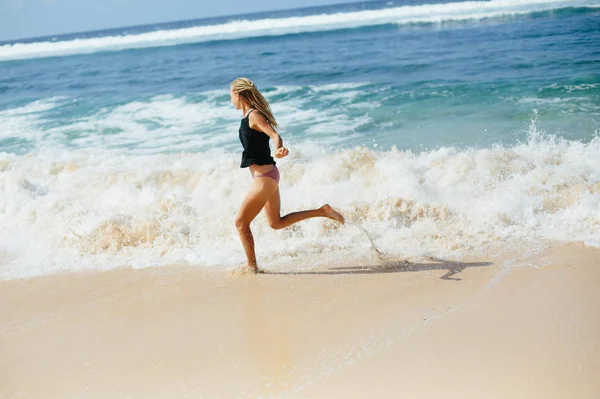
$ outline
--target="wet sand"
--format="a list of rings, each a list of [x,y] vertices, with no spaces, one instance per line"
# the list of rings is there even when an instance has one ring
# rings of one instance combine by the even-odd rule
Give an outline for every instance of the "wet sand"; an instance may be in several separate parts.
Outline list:
[[[177,266],[137,270],[124,269],[102,272],[73,273],[0,282],[0,398],[320,398],[596,398],[600,389],[600,250],[578,244],[556,245],[539,255],[507,265],[502,259],[468,259],[460,263],[428,259],[413,259],[409,266],[401,262],[376,262],[297,271],[268,269],[270,273],[250,276],[233,276],[224,271]]]

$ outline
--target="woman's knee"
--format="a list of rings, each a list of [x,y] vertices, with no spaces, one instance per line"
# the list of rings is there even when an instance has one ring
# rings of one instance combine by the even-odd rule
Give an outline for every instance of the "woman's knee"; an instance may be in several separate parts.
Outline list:
[[[271,228],[276,230],[281,229],[283,228],[283,224],[281,218],[277,220],[270,219],[266,220],[268,221],[268,224]]]
[[[245,219],[238,216],[237,216],[235,220],[235,225],[238,231],[240,231],[245,230],[249,228],[249,223]]]

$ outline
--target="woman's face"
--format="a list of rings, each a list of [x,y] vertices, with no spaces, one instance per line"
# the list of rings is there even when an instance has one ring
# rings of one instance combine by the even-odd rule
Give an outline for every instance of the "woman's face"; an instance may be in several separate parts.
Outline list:
[[[237,110],[241,108],[241,103],[240,96],[239,94],[234,92],[233,89],[230,89],[230,95],[231,101]]]

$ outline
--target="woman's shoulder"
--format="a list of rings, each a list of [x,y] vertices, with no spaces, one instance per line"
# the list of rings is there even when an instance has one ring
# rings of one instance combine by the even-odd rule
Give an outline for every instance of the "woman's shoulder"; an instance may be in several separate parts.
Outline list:
[[[249,120],[249,126],[253,129],[262,132],[261,125],[264,125],[264,123],[268,123],[268,121],[264,114],[258,110],[254,109],[249,115],[248,122]]]
[[[259,110],[257,109],[253,109],[249,114],[249,120],[252,121],[265,121],[267,120],[263,113]]]

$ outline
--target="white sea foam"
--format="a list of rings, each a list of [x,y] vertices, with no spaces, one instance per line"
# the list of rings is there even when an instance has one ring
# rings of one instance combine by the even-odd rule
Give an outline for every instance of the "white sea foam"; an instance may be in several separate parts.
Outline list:
[[[549,240],[580,241],[592,246],[600,246],[600,138],[584,143],[542,137],[533,130],[529,141],[515,146],[474,149],[445,148],[419,153],[400,151],[374,152],[363,147],[323,154],[321,147],[308,144],[297,146],[287,159],[279,161],[283,212],[314,208],[327,201],[370,232],[378,249],[389,255],[406,257],[426,255],[454,258],[470,253],[493,253],[508,248],[536,246]],[[217,149],[197,154],[129,155],[103,151],[42,151],[22,156],[0,153],[0,278],[12,278],[54,273],[62,270],[107,269],[127,265],[138,267],[177,264],[224,267],[243,264],[244,256],[233,223],[235,213],[252,181],[247,170],[238,169],[239,154]],[[264,266],[308,267],[343,260],[347,263],[364,257],[371,249],[361,230],[316,218],[277,232],[270,229],[261,213],[253,225],[260,262]]]
[[[539,11],[581,6],[590,7],[598,7],[597,1],[581,0],[492,0],[490,1],[469,1],[452,3],[394,7],[385,9],[314,15],[299,17],[276,18],[253,20],[238,20],[216,25],[198,26],[187,28],[155,31],[138,34],[75,39],[67,41],[51,41],[7,44],[0,47],[0,61],[55,56],[60,56],[137,48],[156,47],[219,40],[281,35],[308,32],[313,32],[389,24],[438,23],[449,21],[477,20],[482,19],[531,13]]]
[[[554,83],[548,86],[537,89],[540,91],[551,89],[552,90],[563,90],[569,93],[583,91],[594,90],[600,88],[600,84],[596,83],[590,84],[566,85],[562,85]]]

